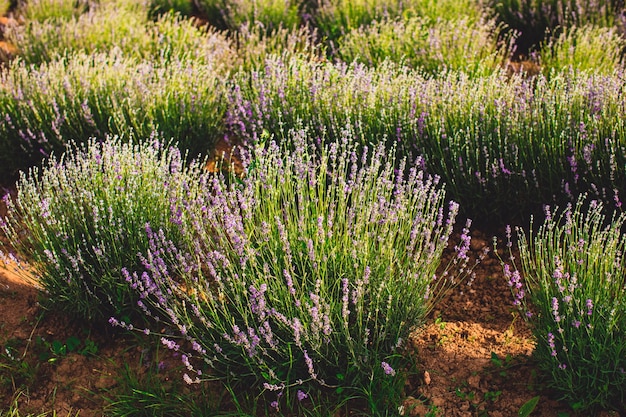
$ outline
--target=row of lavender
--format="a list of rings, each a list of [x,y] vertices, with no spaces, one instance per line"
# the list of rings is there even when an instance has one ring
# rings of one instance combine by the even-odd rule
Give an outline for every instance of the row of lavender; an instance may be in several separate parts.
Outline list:
[[[164,147],[156,137],[134,147],[115,137],[74,148],[61,159],[52,158],[43,169],[21,175],[16,198],[4,197],[9,211],[0,226],[19,255],[3,253],[3,261],[12,267],[26,259],[26,273],[44,290],[50,307],[82,319],[142,332],[181,355],[187,384],[216,380],[224,383],[240,413],[255,411],[324,415],[337,409],[360,410],[371,415],[394,415],[401,405],[404,383],[412,375],[415,358],[407,344],[410,333],[420,328],[441,297],[457,285],[471,285],[474,261],[469,258],[471,220],[466,221],[452,256],[441,261],[456,222],[459,204],[446,200],[444,186],[417,166],[410,168],[381,145],[359,151],[354,131],[346,128],[337,142],[316,144],[306,130],[290,131],[280,146],[266,136],[245,157],[241,174],[209,173],[198,163],[186,165],[178,149]],[[626,237],[622,232],[626,216],[604,218],[602,203],[584,196],[562,210],[546,210],[545,224],[528,236],[518,228],[520,261],[508,257],[502,269],[523,317],[530,323],[537,340],[536,356],[544,378],[575,410],[621,409],[626,389],[624,345],[625,291],[623,280]]]
[[[168,139],[174,138],[192,157],[209,150],[223,136],[235,143],[255,144],[264,131],[283,138],[289,130],[306,128],[312,137],[335,142],[346,128],[355,130],[355,139],[361,143],[395,143],[399,153],[412,159],[420,155],[426,171],[442,177],[450,195],[472,215],[523,212],[553,201],[574,200],[576,195],[585,191],[612,207],[620,207],[626,181],[624,74],[597,75],[591,73],[565,72],[531,78],[509,77],[503,72],[472,79],[462,72],[450,71],[433,77],[389,63],[373,70],[360,65],[321,63],[299,57],[267,57],[261,70],[241,71],[225,79],[225,69],[217,64],[197,64],[193,61],[173,59],[160,65],[116,55],[102,54],[77,56],[34,68],[18,63],[2,75],[0,141],[3,175],[37,162],[44,155],[63,152],[69,138],[79,140],[111,134],[147,137],[156,131]]]
[[[157,139],[135,147],[114,138],[68,152],[62,160],[52,159],[43,170],[21,176],[16,200],[6,198],[10,214],[1,221],[2,229],[29,264],[35,280],[46,292],[48,303],[79,318],[141,331],[181,355],[188,384],[222,380],[243,415],[255,410],[326,416],[343,407],[378,416],[396,412],[401,404],[403,387],[415,359],[407,349],[410,332],[423,324],[428,313],[445,292],[470,276],[468,229],[464,228],[463,237],[449,265],[439,265],[453,228],[459,205],[446,202],[444,188],[416,167],[404,174],[394,168],[407,165],[381,146],[360,152],[349,131],[337,143],[314,146],[304,130],[289,133],[290,148],[269,140],[246,155],[244,176],[207,173],[200,164],[185,165],[178,149],[163,147]]]
[[[400,154],[412,158],[422,155],[427,171],[442,177],[451,196],[472,215],[510,212],[512,206],[523,212],[551,201],[569,199],[584,191],[619,208],[624,190],[623,106],[620,55],[625,41],[601,27],[573,27],[562,32],[556,44],[546,45],[544,59],[552,55],[560,64],[536,78],[510,77],[499,65],[511,51],[498,49],[495,43],[474,50],[481,36],[474,30],[458,31],[470,21],[495,41],[495,29],[484,21],[477,2],[462,3],[464,15],[457,21],[446,7],[423,0],[406,3],[432,20],[437,15],[437,29],[428,25],[427,36],[415,36],[415,29],[399,31],[422,23],[390,20],[366,24],[384,10],[393,15],[394,7],[374,8],[367,20],[365,3],[345,10],[362,17],[354,35],[342,35],[342,45],[352,44],[357,54],[347,53],[338,64],[325,61],[323,48],[309,30],[278,30],[267,36],[262,28],[238,27],[236,38],[212,29],[199,29],[188,20],[168,14],[152,21],[144,4],[119,0],[93,5],[71,2],[63,7],[34,7],[45,3],[30,2],[24,13],[28,23],[8,29],[8,35],[20,48],[21,58],[2,74],[0,96],[0,164],[3,176],[39,163],[42,157],[65,151],[67,141],[112,135],[146,137],[156,132],[174,140],[192,157],[209,152],[223,136],[238,143],[253,143],[263,130],[280,137],[293,128],[307,127],[313,135],[333,141],[346,126],[355,126],[359,142],[397,142]],[[607,11],[576,4],[560,6],[582,16],[574,23],[609,21]],[[370,66],[342,61],[364,58]],[[417,48],[420,38],[427,43]]]

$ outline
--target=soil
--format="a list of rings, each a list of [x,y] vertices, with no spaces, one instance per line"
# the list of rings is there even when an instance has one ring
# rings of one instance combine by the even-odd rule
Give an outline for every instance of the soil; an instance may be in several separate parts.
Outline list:
[[[504,281],[499,261],[494,254],[489,254],[475,269],[476,277],[471,286],[461,285],[448,295],[431,315],[427,326],[413,334],[408,348],[418,359],[419,377],[407,384],[403,415],[418,416],[489,416],[496,417],[517,416],[521,406],[536,396],[541,396],[532,416],[553,416],[574,415],[567,405],[554,400],[549,392],[542,388],[541,376],[531,358],[534,345],[531,333],[512,306],[510,292]],[[16,400],[23,414],[56,411],[58,416],[75,415],[76,411],[83,417],[106,415],[106,402],[102,396],[118,388],[120,371],[124,365],[141,370],[145,356],[137,340],[122,334],[112,334],[110,328],[86,328],[53,311],[44,312],[38,302],[39,291],[12,269],[0,270],[0,413]],[[475,255],[491,245],[493,235],[502,235],[501,231],[490,232],[473,231],[472,248]],[[69,346],[69,339],[78,339],[80,345],[72,352],[57,353],[59,344]],[[97,346],[96,354],[84,354],[88,346]],[[4,208],[0,206],[0,216],[4,215]]]

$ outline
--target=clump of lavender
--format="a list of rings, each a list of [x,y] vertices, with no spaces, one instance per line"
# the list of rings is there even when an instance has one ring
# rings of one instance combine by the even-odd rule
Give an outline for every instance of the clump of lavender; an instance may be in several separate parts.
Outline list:
[[[150,242],[145,230],[147,224],[161,228],[165,236],[173,240],[181,239],[181,235],[174,223],[183,194],[192,192],[195,183],[191,178],[199,168],[195,163],[186,168],[179,150],[162,146],[155,138],[143,144],[123,144],[120,138],[109,138],[104,142],[92,140],[84,147],[73,146],[62,158],[52,157],[41,170],[36,168],[19,178],[16,198],[5,197],[8,209],[7,217],[0,219],[0,226],[21,259],[25,259],[31,268],[33,277],[46,293],[47,302],[55,308],[87,320],[101,320],[113,314],[130,315],[139,310],[135,305],[137,296],[124,280],[121,270],[123,266],[140,266],[137,255],[148,250]]]
[[[626,357],[624,351],[626,312],[626,297],[624,256],[626,252],[626,236],[622,232],[626,219],[624,214],[608,219],[603,213],[603,205],[582,195],[574,206],[568,205],[563,211],[546,209],[546,219],[536,232],[525,233],[518,229],[521,272],[514,266],[504,265],[504,271],[514,295],[514,301],[532,327],[537,344],[534,354],[550,385],[577,410],[622,408],[626,387]]]
[[[279,407],[288,407],[292,398],[316,401],[334,391],[340,403],[354,397],[366,398],[372,410],[396,407],[406,373],[406,360],[401,353],[410,331],[421,325],[435,302],[469,272],[466,255],[469,238],[457,247],[458,255],[438,274],[441,258],[454,224],[458,207],[455,203],[445,204],[445,195],[436,177],[427,177],[421,170],[396,160],[381,146],[358,148],[348,129],[340,142],[314,147],[304,131],[293,132],[284,146],[264,141],[252,151],[244,178],[207,175],[200,181],[207,192],[187,204],[180,227],[189,240],[185,247],[175,247],[154,228],[149,237],[154,246],[143,254],[144,270],[126,270],[127,281],[142,291],[142,303],[148,314],[166,319],[183,341],[165,337],[162,342],[173,350],[185,350],[186,381],[192,382],[214,377],[233,384],[239,383],[263,392]],[[192,263],[179,263],[176,269],[162,267],[172,263],[172,259],[196,260]],[[112,318],[112,324],[129,325]]]
[[[548,75],[551,71],[571,68],[577,71],[592,71],[596,74],[615,74],[622,68],[622,55],[626,42],[616,28],[597,27],[593,25],[585,25],[583,26],[564,29],[560,35],[542,44],[539,56],[540,64],[544,73]]]
[[[255,144],[264,129],[282,138],[291,129],[303,123],[313,135],[337,140],[346,125],[351,125],[362,142],[383,141],[389,146],[394,143],[402,155],[421,155],[427,171],[441,176],[452,198],[471,214],[510,215],[512,206],[523,213],[555,200],[575,201],[575,195],[586,192],[607,204],[619,205],[626,181],[626,149],[620,144],[626,134],[626,124],[621,103],[625,88],[624,74],[599,75],[586,72],[562,71],[527,79],[519,76],[509,77],[502,71],[483,77],[469,77],[465,72],[451,71],[428,77],[418,71],[386,62],[375,68],[368,68],[361,64],[323,63],[293,59],[285,60],[269,57],[263,70],[236,74],[225,118],[230,136]]]
[[[583,26],[587,24],[592,24],[599,27],[610,27],[616,24],[623,3],[618,0],[599,1],[593,0],[488,0],[487,4],[499,21],[505,24],[508,29],[519,33],[517,43],[521,52],[525,53],[537,47],[551,36],[559,35],[561,31],[574,26]]]
[[[431,19],[420,17],[403,20],[384,20],[354,29],[341,38],[335,54],[346,63],[356,61],[371,65],[378,65],[387,60],[422,69],[424,73],[437,74],[447,69],[458,70],[474,76],[481,76],[498,70],[511,52],[506,48],[501,48],[497,43],[495,21],[475,20],[470,17],[460,17],[453,20]]]
[[[218,66],[187,59],[170,59],[166,65],[158,61],[143,61],[126,57],[120,51],[100,54],[77,54],[35,67],[18,60],[0,75],[0,142],[0,173],[6,175],[38,164],[53,152],[61,154],[69,141],[84,141],[91,136],[104,139],[107,134],[125,136],[132,132],[138,137],[148,137],[156,131],[169,141],[173,138],[192,157],[210,150],[217,139],[223,135],[223,121],[224,109],[222,69]]]

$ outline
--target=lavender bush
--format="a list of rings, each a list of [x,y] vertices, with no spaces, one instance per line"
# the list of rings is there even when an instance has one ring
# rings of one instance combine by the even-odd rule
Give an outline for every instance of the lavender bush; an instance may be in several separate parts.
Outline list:
[[[148,137],[156,130],[169,140],[175,137],[182,149],[187,149],[191,158],[210,149],[223,131],[222,124],[225,105],[222,94],[222,70],[219,66],[197,63],[191,60],[172,60],[166,65],[133,59],[113,54],[76,55],[36,67],[18,61],[0,75],[0,112],[3,116],[0,125],[0,172],[5,176],[38,163],[52,152],[62,153],[70,140],[83,141],[92,135],[103,139],[107,133],[128,136],[131,131],[138,137]]]
[[[483,10],[478,2],[470,0],[411,0],[407,1],[385,0],[320,0],[313,14],[312,19],[322,34],[331,45],[342,37],[351,31],[368,25],[374,22],[402,20],[417,17],[435,20],[439,19],[446,20],[457,19],[462,16],[474,21],[479,20]]]
[[[316,42],[316,32],[306,27],[295,28],[291,29],[279,28],[268,33],[264,27],[257,25],[243,24],[234,35],[235,39],[233,47],[236,53],[234,69],[238,66],[245,71],[261,71],[265,64],[266,58],[278,56],[282,59],[287,61],[298,58],[307,61],[322,60],[325,52],[322,46]]]
[[[540,49],[539,60],[544,74],[550,74],[551,70],[572,69],[578,71],[592,71],[596,74],[613,74],[622,68],[622,54],[626,46],[626,42],[618,32],[616,28],[604,28],[591,25],[587,25],[579,27],[573,27],[565,30],[557,37],[543,44]]]
[[[127,316],[138,310],[135,304],[137,297],[124,281],[121,270],[123,266],[140,266],[136,254],[148,251],[150,241],[145,231],[146,223],[160,228],[165,236],[175,241],[182,238],[177,228],[170,220],[179,210],[177,203],[187,193],[193,192],[200,168],[196,163],[185,168],[182,154],[175,148],[166,148],[154,139],[143,144],[134,145],[123,143],[120,138],[112,137],[103,142],[93,139],[84,147],[73,146],[62,158],[52,157],[41,170],[36,168],[21,176],[17,184],[17,196],[14,200],[7,195],[5,199],[8,209],[7,217],[0,219],[0,226],[21,259],[26,260],[36,281],[45,291],[48,305],[83,319],[101,320],[113,314]]]
[[[561,31],[570,27],[591,24],[601,27],[612,27],[617,23],[618,14],[623,6],[623,0],[609,0],[605,1],[587,0],[489,0],[488,3],[498,20],[512,30],[518,33],[517,43],[520,48],[520,52],[525,53],[536,48],[550,36],[559,35]]]
[[[624,328],[626,317],[626,300],[624,256],[626,252],[626,236],[623,231],[626,218],[624,214],[607,218],[603,213],[603,205],[582,195],[574,205],[552,213],[549,207],[545,209],[546,218],[535,234],[531,230],[528,235],[518,228],[521,273],[515,266],[504,265],[504,272],[514,295],[514,301],[531,325],[537,341],[535,356],[550,385],[575,409],[588,412],[598,408],[623,410],[626,391],[626,358],[624,354],[626,335]]]
[[[140,292],[141,304],[148,315],[167,321],[179,336],[164,336],[161,343],[176,351],[182,350],[189,383],[215,378],[226,382],[238,403],[246,394],[240,394],[241,386],[252,399],[262,394],[275,410],[310,411],[332,393],[335,402],[321,408],[326,413],[351,399],[360,399],[357,406],[376,413],[397,409],[407,369],[403,348],[410,331],[421,325],[435,302],[468,274],[469,221],[450,264],[439,270],[441,257],[454,224],[458,207],[454,202],[445,208],[444,193],[437,180],[400,162],[398,171],[392,153],[379,146],[359,151],[348,129],[336,144],[313,146],[304,131],[292,132],[288,144],[265,143],[252,152],[243,178],[213,174],[202,177],[201,186],[205,193],[187,202],[177,221],[188,238],[187,246],[178,246],[154,226],[149,233],[151,248],[143,253],[144,270],[125,269],[126,280]],[[128,327],[114,317],[111,323]],[[167,268],[176,260],[178,268]]]
[[[276,30],[282,27],[291,29],[296,27],[300,24],[299,1],[295,0],[198,0],[196,4],[208,19],[211,24],[220,29],[228,29],[232,31],[237,31],[241,25],[246,24],[256,25],[258,24],[262,26],[269,32]]]
[[[600,200],[619,206],[626,182],[626,153],[621,144],[626,136],[622,95],[624,89],[623,74],[599,75],[569,71],[529,79],[497,72],[485,77],[472,78],[463,72],[449,71],[432,77],[388,62],[372,70],[358,64],[338,64],[269,58],[262,70],[237,74],[234,79],[235,86],[230,93],[226,120],[231,136],[254,144],[264,130],[284,136],[289,129],[303,122],[315,136],[326,136],[332,141],[339,137],[346,124],[353,125],[357,140],[395,143],[402,155],[422,155],[427,171],[441,176],[453,198],[474,215],[500,213],[511,215],[511,206],[523,212],[554,200],[573,199],[578,193],[587,191]]]
[[[91,3],[87,0],[36,0],[22,1],[16,1],[17,8],[16,14],[29,21],[43,22],[45,21],[56,22],[60,24],[78,16],[87,11]]]
[[[426,73],[436,74],[447,69],[459,70],[474,76],[481,76],[497,70],[511,53],[507,47],[499,47],[496,38],[497,30],[494,21],[474,20],[468,17],[451,20],[432,20],[427,18],[417,17],[405,21],[385,20],[355,29],[347,33],[338,43],[336,54],[340,59],[346,62],[356,61],[375,66],[387,60],[405,64],[413,68],[420,68]]]
[[[158,65],[165,65],[171,60],[192,59],[197,62],[222,65],[234,59],[234,53],[230,43],[223,34],[211,29],[200,29],[190,20],[171,13],[158,17],[155,21],[149,20],[147,11],[143,9],[120,7],[115,1],[92,7],[89,11],[60,25],[55,21],[28,21],[23,25],[11,27],[6,35],[8,40],[19,47],[21,59],[30,64],[39,64],[56,60],[81,52],[86,54],[101,53],[113,51],[126,57],[154,61]]]

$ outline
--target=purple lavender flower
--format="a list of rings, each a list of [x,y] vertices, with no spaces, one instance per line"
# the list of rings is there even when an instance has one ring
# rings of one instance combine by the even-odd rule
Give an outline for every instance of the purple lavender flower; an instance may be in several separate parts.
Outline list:
[[[561,318],[559,314],[559,303],[557,298],[553,296],[552,300],[551,305],[552,312],[555,322],[559,323],[561,320]]]
[[[297,397],[298,401],[302,401],[307,398],[308,398],[308,394],[300,390],[298,390],[296,396],[297,394]]]
[[[553,334],[552,332],[548,333],[548,344],[551,350],[551,355],[553,356],[557,356],[557,353],[555,347],[555,338]]]
[[[387,362],[383,361],[382,363],[381,361],[381,366],[383,369],[386,375],[393,376],[397,375],[396,374],[396,372]]]

